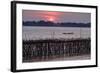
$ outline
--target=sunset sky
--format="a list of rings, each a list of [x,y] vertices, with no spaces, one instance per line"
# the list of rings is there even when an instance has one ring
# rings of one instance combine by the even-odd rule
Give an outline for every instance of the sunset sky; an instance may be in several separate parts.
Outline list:
[[[50,11],[45,11],[31,10],[23,10],[22,13],[22,20],[25,21],[38,21],[42,20],[46,21],[59,22],[72,22],[76,23],[74,22],[79,23],[87,23],[91,22],[91,14],[89,13],[85,13],[71,12],[66,12],[68,11],[64,12],[60,12]]]

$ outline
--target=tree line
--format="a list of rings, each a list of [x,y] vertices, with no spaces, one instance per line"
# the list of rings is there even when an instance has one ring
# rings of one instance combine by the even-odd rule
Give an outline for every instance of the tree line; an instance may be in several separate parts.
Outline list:
[[[42,21],[23,21],[23,26],[42,26],[55,27],[91,27],[91,23],[78,23],[72,22],[68,22],[54,23],[55,22],[40,20]]]

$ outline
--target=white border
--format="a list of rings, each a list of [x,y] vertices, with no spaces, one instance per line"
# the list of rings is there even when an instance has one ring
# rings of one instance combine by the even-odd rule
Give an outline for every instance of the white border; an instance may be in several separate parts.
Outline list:
[[[16,11],[17,15],[17,20],[16,18],[17,24],[16,23],[17,29],[17,42],[16,40],[17,44],[16,52],[16,56],[17,60],[16,58],[17,66],[16,64],[17,70],[30,69],[46,68],[59,67],[65,67],[78,66],[93,65],[95,65],[96,61],[95,63],[96,49],[96,44],[95,46],[96,41],[95,43],[96,37],[95,35],[96,29],[95,30],[96,26],[95,22],[96,24],[96,19],[95,15],[96,11],[94,8],[90,8],[74,7],[67,7],[67,6],[65,7],[61,6],[63,7],[57,6],[53,6],[39,5],[35,5],[21,4],[17,4],[17,13]],[[59,61],[53,62],[41,62],[35,63],[37,62],[33,63],[22,63],[22,9],[31,10],[39,10],[54,11],[58,11],[67,12],[65,11],[70,12],[78,12],[91,13],[91,33],[92,31],[91,36],[92,40],[91,38],[91,45],[92,43],[91,48],[91,60],[78,60],[74,61],[76,60],[72,61],[61,61],[57,62]]]

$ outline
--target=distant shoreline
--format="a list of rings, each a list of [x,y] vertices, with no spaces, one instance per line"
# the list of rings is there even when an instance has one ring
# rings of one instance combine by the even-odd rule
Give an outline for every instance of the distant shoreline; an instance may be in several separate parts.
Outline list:
[[[91,23],[90,22],[88,23],[80,23],[70,22],[66,22],[56,23],[49,21],[44,21],[40,20],[42,21],[23,21],[23,26],[35,26],[39,27],[37,26],[44,27],[91,27]]]

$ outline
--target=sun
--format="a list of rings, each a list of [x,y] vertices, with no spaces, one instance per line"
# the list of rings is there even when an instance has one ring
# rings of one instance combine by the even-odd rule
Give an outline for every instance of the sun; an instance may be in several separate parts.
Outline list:
[[[48,20],[53,22],[55,20],[53,19],[55,18],[51,17],[49,18],[48,19]]]

